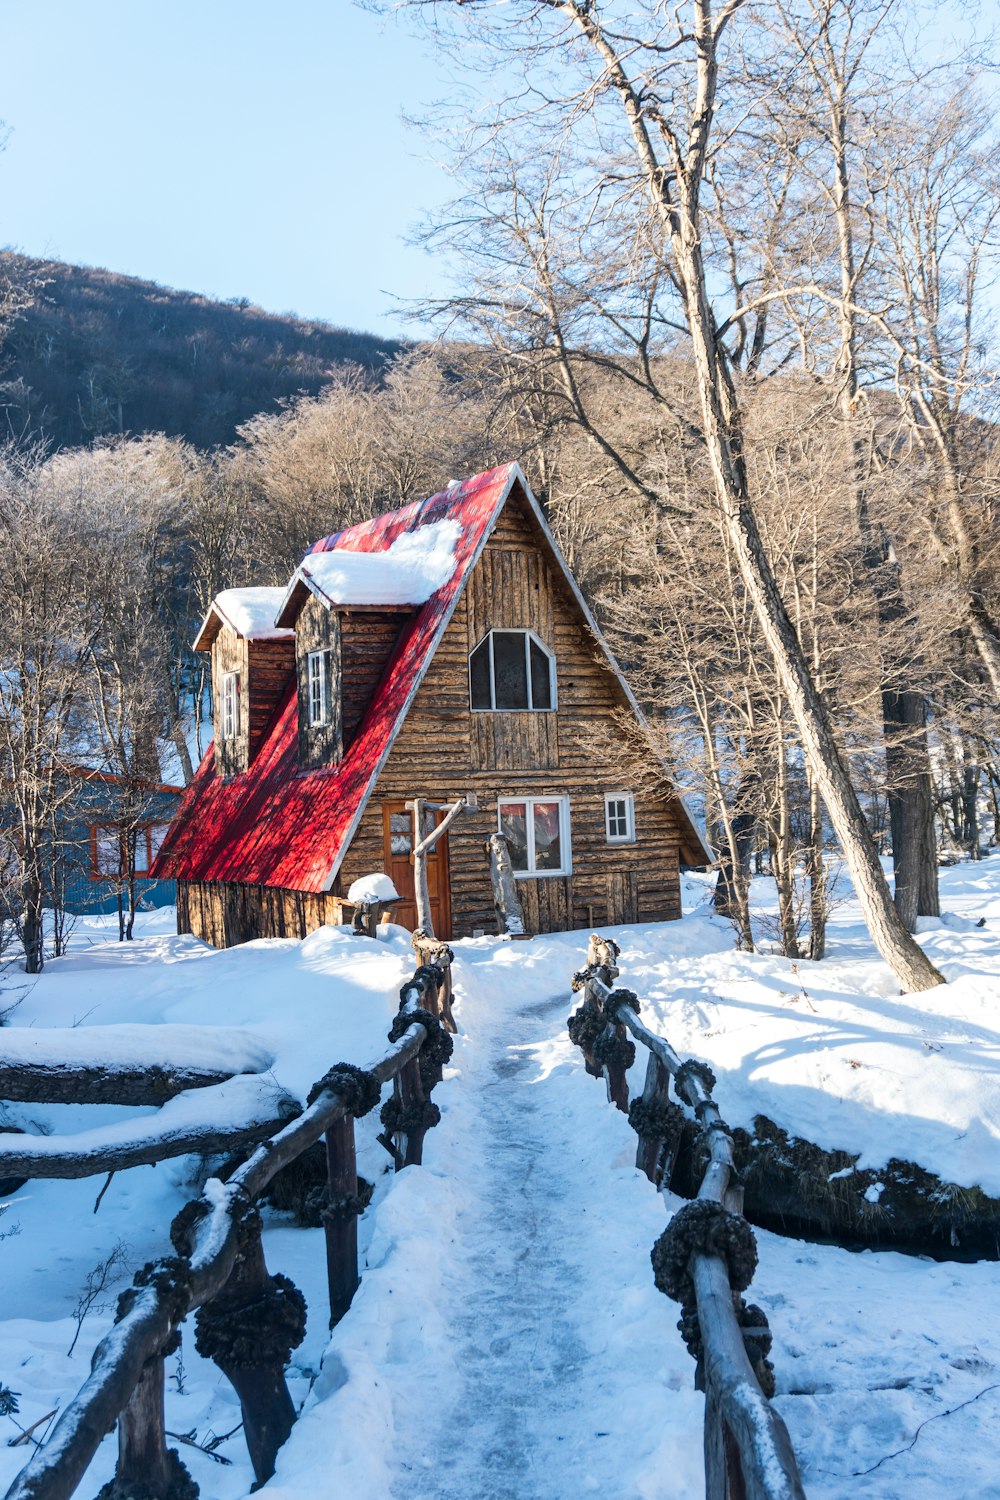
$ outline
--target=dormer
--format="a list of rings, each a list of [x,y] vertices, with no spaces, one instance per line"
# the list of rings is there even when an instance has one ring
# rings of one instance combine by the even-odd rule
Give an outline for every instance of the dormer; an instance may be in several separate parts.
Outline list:
[[[402,630],[436,590],[448,581],[455,569],[454,547],[461,529],[452,521],[439,521],[400,535],[386,551],[371,553],[336,549],[308,554],[294,574],[275,618],[277,626],[295,631],[295,662],[298,685],[299,762],[304,769],[336,764],[350,748],[387,667]]]
[[[224,590],[214,598],[193,646],[196,651],[211,651],[216,770],[219,775],[232,776],[246,771],[257,753],[295,667],[295,630],[276,626],[273,620],[285,596],[284,589],[256,587]]]

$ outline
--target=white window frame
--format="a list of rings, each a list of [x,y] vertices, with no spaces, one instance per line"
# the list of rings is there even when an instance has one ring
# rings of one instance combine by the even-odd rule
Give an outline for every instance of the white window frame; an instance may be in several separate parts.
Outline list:
[[[496,627],[480,640],[469,654],[468,663],[468,680],[470,712],[497,712],[501,713],[524,712],[546,713],[556,711],[558,707],[557,692],[556,660],[553,652],[534,631],[526,627]],[[496,704],[493,636],[498,633],[523,635],[529,706],[523,709],[497,709]],[[546,708],[535,708],[529,704],[532,695],[531,682],[531,668],[529,640],[534,641],[548,661],[550,694],[550,706]],[[485,642],[488,644],[490,707],[486,708],[472,707],[471,659]]]
[[[631,844],[636,842],[635,827],[635,805],[634,794],[619,791],[605,794],[604,798],[606,843],[611,844]],[[611,803],[624,802],[627,830],[625,834],[611,832]]]
[[[524,805],[526,812],[526,830],[529,868],[523,871],[513,870],[516,879],[539,879],[564,877],[572,874],[572,852],[570,832],[570,797],[563,795],[550,795],[524,796],[510,794],[497,799],[497,831],[502,833],[502,820],[501,815],[503,806],[513,804]],[[559,810],[559,830],[563,862],[562,867],[556,870],[539,870],[535,868],[534,805],[557,803]]]
[[[237,670],[223,673],[221,685],[222,705],[222,716],[221,736],[224,740],[236,738],[240,731],[239,719],[240,715],[240,675]]]
[[[329,662],[330,652],[326,648],[307,653],[307,712],[309,728],[330,725],[331,720],[330,703]],[[319,689],[318,698],[318,705],[314,703],[314,688],[317,684]]]

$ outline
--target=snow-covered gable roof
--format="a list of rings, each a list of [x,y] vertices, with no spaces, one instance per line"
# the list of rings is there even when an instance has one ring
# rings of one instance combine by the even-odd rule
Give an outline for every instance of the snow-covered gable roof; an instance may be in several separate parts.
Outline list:
[[[194,644],[194,650],[209,650],[222,624],[229,625],[239,636],[249,639],[271,639],[292,636],[294,631],[275,625],[276,617],[285,597],[285,590],[279,587],[247,587],[223,590],[215,597],[203,621]]]
[[[307,554],[294,575],[275,617],[281,625],[293,625],[307,589],[329,607],[372,606],[414,606],[426,604],[433,594],[446,585],[457,567],[456,547],[462,535],[462,524],[453,517],[429,523],[412,532],[403,532],[382,552],[353,552],[340,548],[331,551]]]
[[[359,556],[375,556],[384,570],[387,557],[420,559],[426,585],[434,581],[434,567],[442,580],[405,621],[379,687],[346,754],[338,764],[304,772],[299,767],[297,685],[291,681],[266,737],[247,771],[226,779],[216,774],[214,746],[209,747],[154,865],[154,877],[203,882],[237,882],[319,893],[330,889],[369,798],[464,587],[514,486],[518,486],[629,704],[641,719],[638,707],[548,529],[544,518],[517,464],[508,464],[468,479],[428,498],[317,541],[303,560],[302,568],[337,571],[325,558],[335,556],[343,569],[343,593],[352,568],[359,579],[367,565],[356,562]],[[694,819],[679,798],[681,814],[707,863],[712,857]]]

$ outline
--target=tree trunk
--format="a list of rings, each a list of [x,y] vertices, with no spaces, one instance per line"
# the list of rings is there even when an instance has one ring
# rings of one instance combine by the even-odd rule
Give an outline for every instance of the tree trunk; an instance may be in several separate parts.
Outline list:
[[[967,747],[963,744],[962,811],[962,839],[974,861],[980,858],[979,842],[978,799],[980,773],[980,767],[974,758],[970,755]]]
[[[897,692],[885,687],[882,694],[889,815],[895,878],[894,902],[909,931],[914,931],[917,915],[938,915],[937,856],[929,755],[926,730],[926,703],[922,694],[905,690]]]
[[[32,870],[26,876],[22,884],[21,936],[25,959],[25,972],[30,975],[41,973],[44,962],[44,940],[43,903],[41,885],[36,873]]]
[[[770,651],[814,777],[843,850],[868,929],[877,948],[905,990],[925,990],[945,981],[907,930],[893,904],[874,843],[843,760],[825,702],[815,686],[806,657],[779,590],[749,498],[742,427],[735,389],[709,302],[698,222],[699,171],[694,178],[684,176],[678,184],[681,205],[670,203],[667,177],[658,172],[652,184],[671,236],[692,341],[705,440],[720,507],[741,576]],[[702,2],[697,9],[696,29],[700,38],[698,115],[706,132],[714,107],[716,68],[709,7]]]
[[[810,774],[809,779],[809,837],[808,860],[810,925],[809,958],[817,962],[825,956],[826,928],[828,905],[827,878],[825,864],[823,809],[818,790]]]

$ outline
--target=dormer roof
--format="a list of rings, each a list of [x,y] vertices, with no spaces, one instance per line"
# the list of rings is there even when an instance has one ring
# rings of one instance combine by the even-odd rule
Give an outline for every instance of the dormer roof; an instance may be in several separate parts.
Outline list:
[[[294,636],[294,630],[276,625],[275,618],[284,600],[286,591],[279,587],[247,587],[222,590],[214,599],[203,621],[193,645],[194,651],[209,651],[223,624],[229,627],[238,635],[247,639],[277,639]]]
[[[342,547],[308,553],[293,576],[275,618],[279,626],[293,626],[306,599],[311,593],[328,608],[389,608],[422,606],[449,582],[458,564],[456,548],[462,537],[462,523],[454,517],[446,517],[399,535],[381,552],[354,552]]]

